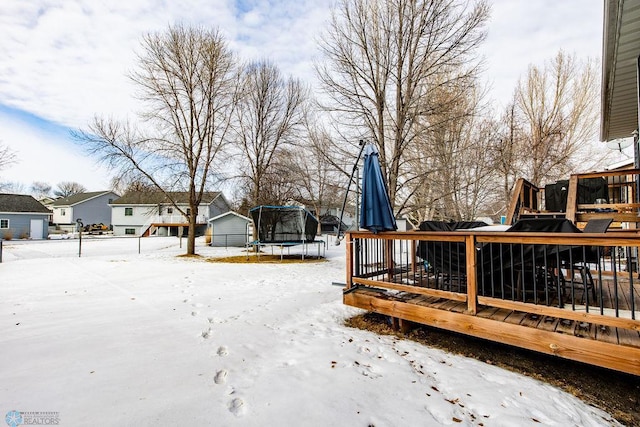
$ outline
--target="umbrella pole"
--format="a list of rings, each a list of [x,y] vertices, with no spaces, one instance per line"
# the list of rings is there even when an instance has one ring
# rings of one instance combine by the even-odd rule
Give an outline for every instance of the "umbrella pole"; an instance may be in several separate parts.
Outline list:
[[[358,169],[358,165],[365,147],[366,145],[364,140],[360,140],[359,144],[361,148],[356,161],[354,164],[352,172],[349,178],[348,184],[343,202],[338,225],[338,231],[336,240],[335,245],[339,245],[344,236],[341,229],[342,221],[350,187],[353,180],[354,175]],[[356,220],[358,216],[357,209],[356,212]],[[355,185],[358,185],[357,181]],[[355,202],[358,204],[358,201]]]

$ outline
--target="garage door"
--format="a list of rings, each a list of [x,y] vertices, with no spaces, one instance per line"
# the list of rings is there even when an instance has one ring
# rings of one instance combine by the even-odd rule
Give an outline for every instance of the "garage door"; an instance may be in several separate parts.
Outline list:
[[[37,219],[31,219],[30,224],[30,238],[33,239],[42,239],[43,237],[43,224],[44,224],[43,220]]]

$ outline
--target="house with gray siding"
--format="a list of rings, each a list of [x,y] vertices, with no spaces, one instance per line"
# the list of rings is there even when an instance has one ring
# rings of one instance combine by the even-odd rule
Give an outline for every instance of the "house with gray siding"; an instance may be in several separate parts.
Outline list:
[[[84,225],[101,223],[107,225],[111,225],[111,210],[110,203],[120,196],[111,191],[98,191],[96,192],[86,192],[55,200],[52,205],[53,213],[53,223],[60,225],[68,225],[75,226],[78,219],[81,219]]]
[[[152,235],[165,236],[171,236],[188,235],[188,219],[186,215],[190,214],[189,199],[189,192],[131,191],[111,203],[113,233],[117,236],[129,235],[146,236]],[[211,218],[217,216],[230,210],[230,205],[221,192],[205,192],[196,214],[196,235],[203,235],[207,227],[207,221]]]
[[[211,246],[222,247],[244,247],[247,242],[251,240],[252,228],[251,230],[252,219],[232,211],[227,212],[209,219],[209,226],[211,229]]]
[[[48,226],[52,212],[30,195],[4,194],[0,194],[0,239],[21,239],[25,238],[34,239],[46,239],[48,234]]]

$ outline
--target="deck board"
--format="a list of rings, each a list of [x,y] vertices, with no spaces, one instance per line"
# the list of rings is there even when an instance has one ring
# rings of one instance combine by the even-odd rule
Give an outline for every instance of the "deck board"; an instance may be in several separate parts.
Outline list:
[[[476,315],[478,317],[490,319],[499,309],[500,308],[492,307],[481,307],[483,308],[479,309]]]
[[[529,314],[524,317],[520,323],[523,326],[531,327],[536,329],[542,320],[542,317],[536,314]]]
[[[543,316],[542,320],[539,324],[537,328],[538,329],[551,332],[555,332],[559,321],[559,319],[555,317],[547,316]]]
[[[634,346],[638,346],[638,341],[640,341],[640,336],[639,338],[638,332],[626,329],[620,328],[616,328],[618,336],[618,341],[620,345]]]
[[[512,311],[510,310],[500,308],[489,318],[492,320],[498,321],[500,322],[504,322],[507,317],[511,314]]]
[[[555,331],[559,333],[563,333],[572,335],[576,335],[576,321],[567,319],[562,319],[557,322]]]
[[[524,320],[526,319],[527,315],[527,313],[517,311],[513,311],[509,313],[509,314],[505,319],[504,321],[510,323],[518,325],[521,325]]]
[[[618,344],[618,340],[617,329],[609,326],[603,325],[597,325],[596,340],[604,342],[615,343],[613,344]]]
[[[632,330],[599,325],[575,320],[569,320],[548,316],[540,316],[528,313],[500,308],[479,306],[475,316],[499,322],[508,323],[534,329],[579,337],[587,339],[640,348],[640,333]],[[451,312],[466,313],[466,304],[462,302],[435,297],[408,293],[389,294],[364,290],[359,290],[355,292],[365,292],[378,298],[386,300],[395,300]]]

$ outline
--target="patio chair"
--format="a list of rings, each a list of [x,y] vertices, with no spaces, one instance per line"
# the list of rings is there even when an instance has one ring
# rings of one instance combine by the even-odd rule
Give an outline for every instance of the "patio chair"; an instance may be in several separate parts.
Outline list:
[[[467,281],[465,243],[458,242],[436,241],[428,242],[424,241],[419,243],[416,254],[422,261],[426,271],[433,275],[436,289],[445,290],[455,292],[466,292]],[[474,228],[488,225],[484,222],[472,221],[460,221],[456,222],[438,221],[424,221],[419,226],[419,230],[424,231],[451,231]]]
[[[566,268],[572,272],[570,279],[566,284],[571,286],[575,289],[577,287],[583,289],[583,298],[585,293],[591,290],[594,302],[597,299],[595,286],[592,274],[590,268],[590,264],[598,264],[600,261],[601,248],[594,246],[584,247],[584,256],[580,256],[578,260],[573,260],[573,263]],[[605,233],[614,219],[610,218],[602,218],[589,220],[583,230],[584,233]],[[575,274],[577,271],[580,275],[581,281],[575,281]]]

